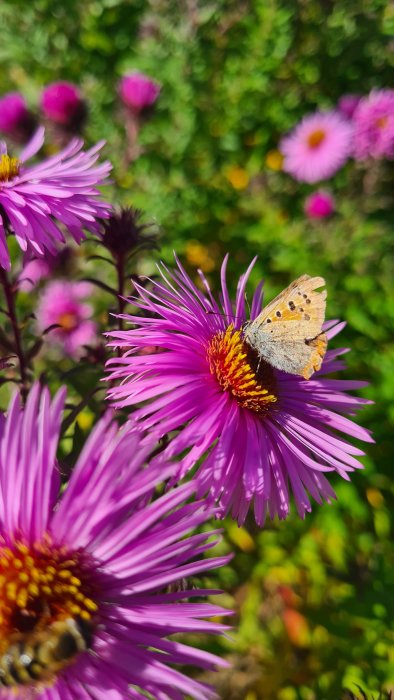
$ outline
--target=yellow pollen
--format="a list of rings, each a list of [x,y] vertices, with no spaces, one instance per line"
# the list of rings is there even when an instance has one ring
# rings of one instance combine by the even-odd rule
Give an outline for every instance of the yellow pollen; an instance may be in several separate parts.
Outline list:
[[[99,608],[95,600],[96,588],[92,582],[89,565],[83,552],[77,551],[72,553],[64,548],[58,548],[51,544],[50,539],[46,538],[44,542],[30,546],[17,542],[12,548],[0,546],[0,659],[6,652],[9,646],[16,641],[20,641],[46,629],[54,623],[71,618],[80,617],[90,622]]]
[[[320,145],[324,140],[326,136],[326,132],[322,129],[316,129],[315,131],[311,132],[307,138],[307,143],[310,148],[314,149],[320,146]]]
[[[211,340],[207,349],[207,356],[211,372],[217,379],[223,391],[229,391],[241,407],[260,413],[266,412],[271,403],[277,402],[277,398],[272,391],[274,383],[273,372],[265,367],[263,371],[257,371],[252,366],[249,348],[244,342],[240,330],[235,330],[232,324],[224,331],[218,332]]]
[[[6,154],[2,154],[0,157],[0,182],[6,182],[11,180],[19,174],[20,164],[19,160],[10,156]]]
[[[389,119],[387,115],[386,115],[377,119],[375,123],[378,128],[382,129],[386,127],[388,123]]]
[[[68,332],[74,330],[78,325],[78,320],[76,315],[72,313],[64,313],[59,316],[57,323],[64,331]]]

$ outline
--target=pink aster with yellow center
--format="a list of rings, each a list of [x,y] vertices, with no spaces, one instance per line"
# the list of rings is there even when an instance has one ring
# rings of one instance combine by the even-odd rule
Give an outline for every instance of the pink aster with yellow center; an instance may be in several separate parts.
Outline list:
[[[301,518],[311,509],[308,492],[319,504],[336,496],[325,475],[334,472],[349,480],[349,473],[362,466],[357,458],[364,453],[343,437],[347,435],[371,442],[370,434],[347,417],[354,414],[367,400],[348,395],[350,390],[365,386],[364,382],[327,378],[327,374],[345,368],[341,359],[345,349],[329,349],[319,370],[309,380],[279,371],[261,360],[245,341],[243,331],[246,320],[245,305],[245,288],[253,263],[239,281],[234,303],[226,285],[226,259],[222,266],[220,303],[216,301],[205,278],[200,275],[204,293],[196,286],[179,263],[173,273],[161,267],[161,280],[151,280],[147,286],[135,284],[139,297],[131,299],[140,314],[123,316],[132,326],[129,330],[109,332],[110,346],[123,350],[123,354],[108,361],[110,388],[108,393],[115,406],[133,408],[133,417],[159,436],[168,435],[170,442],[164,453],[168,458],[183,458],[174,468],[174,483],[199,463],[197,474],[201,493],[209,493],[221,506],[223,515],[229,512],[242,524],[249,509],[253,507],[257,523],[262,526],[266,516],[284,518],[289,514],[291,491]],[[262,287],[260,283],[254,294],[251,306],[251,319],[257,318],[262,306]],[[325,324],[326,335],[331,340],[344,326],[336,321]]]
[[[7,235],[14,235],[21,249],[37,256],[44,257],[47,250],[54,255],[57,251],[57,243],[64,243],[65,239],[63,229],[67,230],[76,242],[80,243],[86,237],[85,230],[98,234],[101,229],[97,218],[102,217],[107,218],[111,209],[110,205],[100,200],[100,193],[96,186],[105,184],[111,166],[108,161],[95,165],[104,142],[100,142],[86,152],[82,151],[83,141],[74,138],[67,147],[60,152],[35,164],[28,166],[27,161],[39,151],[44,142],[44,130],[40,128],[18,158],[9,155],[5,144],[0,142],[0,266],[10,270],[11,264],[7,243]]]
[[[98,423],[85,444],[67,484],[61,484],[61,470],[56,458],[63,414],[64,389],[52,401],[47,390],[34,385],[23,410],[16,395],[10,403],[6,417],[0,416],[0,700],[182,700],[206,700],[216,697],[211,687],[186,676],[179,668],[180,664],[208,669],[228,665],[209,652],[188,646],[172,635],[182,633],[222,634],[227,628],[221,622],[204,619],[229,613],[218,606],[197,599],[204,595],[219,593],[176,584],[228,562],[228,557],[203,557],[218,540],[218,531],[193,532],[215,516],[215,510],[202,501],[192,500],[196,489],[192,482],[151,500],[170,468],[162,459],[146,468],[152,445],[137,428],[118,429],[109,413]]]
[[[318,112],[306,116],[289,135],[282,139],[280,146],[280,150],[284,157],[283,170],[287,172],[300,182],[313,183],[331,178],[344,164],[351,154],[353,128],[350,122],[342,117],[339,113],[332,111],[330,112]]]

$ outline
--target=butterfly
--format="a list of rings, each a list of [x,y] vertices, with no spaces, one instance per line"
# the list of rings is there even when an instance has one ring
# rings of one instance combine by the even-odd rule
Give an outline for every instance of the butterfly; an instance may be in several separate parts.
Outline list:
[[[260,360],[264,360],[274,367],[285,372],[302,376],[306,379],[310,378],[314,372],[320,369],[327,347],[327,336],[322,330],[325,315],[326,299],[326,291],[314,291],[326,285],[323,277],[313,277],[303,275],[294,281],[272,301],[264,309],[254,320],[246,323],[243,330],[246,343],[257,352]]]

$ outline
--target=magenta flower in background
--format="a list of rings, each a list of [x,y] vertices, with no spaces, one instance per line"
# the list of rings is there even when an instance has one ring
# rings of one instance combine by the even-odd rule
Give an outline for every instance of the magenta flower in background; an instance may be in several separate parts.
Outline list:
[[[119,92],[121,99],[125,106],[131,108],[134,112],[139,112],[153,105],[157,99],[160,91],[160,87],[157,83],[147,76],[138,72],[134,72],[124,76],[119,83]]]
[[[68,127],[80,121],[82,113],[85,114],[85,103],[77,86],[67,81],[59,81],[46,86],[42,92],[41,97],[41,109],[44,116],[48,119],[63,126]]]
[[[71,282],[64,280],[56,280],[48,284],[43,291],[39,301],[36,313],[38,328],[41,333],[51,326],[56,324],[60,327],[52,330],[46,335],[47,342],[60,347],[65,354],[75,358],[80,356],[85,346],[95,341],[97,334],[96,324],[91,320],[95,309],[85,301],[91,296],[92,287],[89,283],[81,282]]]
[[[338,109],[342,116],[350,120],[352,119],[355,111],[362,97],[361,95],[353,94],[345,94],[339,99],[338,104]]]
[[[0,143],[0,266],[10,270],[11,264],[6,237],[7,229],[11,229],[23,251],[27,251],[37,256],[44,256],[47,251],[53,254],[57,252],[56,243],[65,241],[64,235],[58,224],[62,224],[69,232],[76,242],[80,243],[85,237],[84,229],[97,233],[101,232],[98,217],[108,218],[111,206],[100,200],[100,193],[96,186],[104,184],[111,168],[109,161],[95,165],[104,142],[100,142],[86,152],[82,151],[83,142],[75,138],[63,151],[32,166],[25,165],[26,161],[38,152],[44,141],[44,131],[41,127],[17,159],[9,156],[5,144]]]
[[[368,96],[361,100],[354,115],[353,121],[355,130],[354,137],[354,155],[357,160],[363,160],[369,157],[376,158],[394,158],[394,90],[390,89],[384,89],[380,90],[373,90]]]
[[[335,203],[334,199],[330,193],[324,190],[320,190],[312,193],[305,199],[304,210],[308,218],[315,219],[320,219],[329,217],[335,211]]]
[[[0,130],[7,134],[12,134],[26,119],[29,113],[24,97],[20,93],[15,92],[9,93],[0,98]]]
[[[162,460],[143,470],[152,445],[142,443],[142,436],[137,430],[117,429],[109,414],[99,422],[84,446],[66,489],[61,488],[59,469],[56,459],[65,393],[62,389],[51,402],[48,390],[36,384],[29,394],[24,410],[15,395],[5,418],[0,423],[0,652],[3,673],[6,667],[6,653],[20,641],[30,648],[29,640],[37,629],[48,635],[65,621],[70,629],[77,629],[84,644],[73,651],[61,670],[45,677],[45,664],[18,655],[26,677],[23,686],[6,688],[3,675],[0,694],[2,700],[34,698],[38,700],[127,699],[143,700],[146,696],[163,700],[180,700],[185,697],[201,700],[215,697],[213,691],[206,685],[187,677],[171,665],[185,664],[210,669],[225,663],[212,654],[167,638],[176,633],[222,633],[227,627],[204,618],[229,613],[216,605],[192,601],[195,597],[219,592],[204,590],[166,591],[179,580],[206,572],[227,562],[229,557],[204,558],[204,553],[218,541],[217,531],[192,534],[193,530],[208,521],[215,513],[202,502],[188,502],[196,488],[191,482],[149,502],[150,496],[170,470]]]
[[[136,284],[140,297],[131,301],[148,316],[122,316],[136,327],[129,330],[109,332],[110,346],[124,348],[124,355],[108,360],[109,378],[112,384],[108,393],[116,407],[136,406],[133,416],[147,429],[162,435],[178,431],[164,452],[169,459],[187,453],[180,463],[174,480],[179,479],[203,457],[197,473],[202,493],[209,492],[221,505],[224,513],[229,513],[243,523],[249,508],[253,505],[257,523],[262,526],[266,516],[285,518],[289,512],[291,491],[301,518],[311,509],[307,491],[318,502],[329,501],[335,494],[324,474],[332,471],[349,480],[349,473],[362,466],[355,457],[364,453],[337,435],[336,431],[372,442],[369,432],[346,418],[368,401],[349,396],[347,391],[365,386],[364,382],[325,378],[325,374],[344,369],[340,356],[346,351],[334,349],[327,352],[321,369],[309,380],[275,370],[268,364],[259,362],[244,342],[242,328],[245,321],[245,288],[253,263],[239,281],[234,305],[226,287],[226,260],[222,268],[222,303],[216,302],[203,275],[204,295],[193,283],[180,264],[173,273],[162,270],[162,281],[152,281],[150,290]],[[254,294],[251,310],[253,320],[261,310],[263,285],[259,285]],[[345,324],[331,322],[326,324],[327,336],[332,339]],[[158,352],[140,355],[138,351],[152,345]]]
[[[287,172],[300,182],[314,183],[332,177],[342,166],[351,154],[352,146],[352,126],[349,121],[342,118],[337,112],[318,112],[306,116],[289,135],[282,139],[280,146],[280,150],[284,157],[283,170]]]
[[[15,92],[4,95],[0,100],[0,131],[1,131],[18,143],[25,143],[31,137],[36,125],[35,119],[26,104],[24,97],[20,93]]]

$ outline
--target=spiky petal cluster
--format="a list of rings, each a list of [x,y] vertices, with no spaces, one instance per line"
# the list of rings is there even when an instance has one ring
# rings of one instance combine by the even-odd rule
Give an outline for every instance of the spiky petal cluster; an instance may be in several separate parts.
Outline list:
[[[221,504],[224,513],[230,512],[242,524],[250,506],[254,506],[256,520],[262,526],[267,514],[284,518],[288,515],[292,490],[300,517],[311,509],[307,491],[320,503],[334,497],[334,492],[324,474],[333,471],[348,479],[351,471],[362,466],[356,457],[364,453],[335,433],[344,433],[371,442],[369,433],[348,419],[366,401],[349,395],[348,390],[364,386],[364,382],[325,378],[327,374],[344,368],[340,358],[344,350],[328,350],[321,369],[310,380],[278,371],[260,362],[243,340],[242,329],[245,320],[245,287],[252,265],[240,279],[234,304],[226,286],[226,260],[222,268],[221,304],[215,300],[204,277],[205,294],[195,285],[179,263],[174,273],[161,269],[162,280],[151,281],[150,286],[135,285],[140,297],[131,301],[139,308],[139,315],[124,315],[134,327],[128,330],[110,332],[110,346],[124,348],[123,356],[109,359],[110,397],[117,407],[137,407],[132,416],[158,435],[171,434],[171,441],[164,454],[172,458],[187,452],[179,466],[175,479],[180,478],[203,458],[197,474],[202,492],[210,492]],[[261,312],[263,285],[258,285],[251,306],[252,320]],[[341,330],[343,324],[332,322],[325,326],[330,339]],[[139,354],[147,345],[156,352]]]
[[[26,166],[26,161],[38,152],[44,141],[44,130],[40,128],[18,158],[11,158],[8,154],[5,144],[0,144],[0,265],[7,270],[11,265],[6,236],[10,228],[23,251],[28,251],[37,256],[44,256],[47,250],[54,255],[57,251],[56,243],[65,241],[60,225],[66,228],[76,242],[80,243],[85,237],[84,228],[96,234],[100,231],[100,225],[97,221],[97,217],[108,217],[110,206],[100,200],[97,185],[104,184],[111,167],[108,161],[95,165],[104,142],[97,144],[86,152],[82,151],[83,141],[75,139],[62,151],[34,165]]]
[[[215,512],[203,502],[188,502],[196,487],[191,482],[151,501],[150,497],[169,470],[163,461],[147,469],[141,469],[152,446],[143,445],[140,431],[118,428],[107,414],[93,430],[78,459],[67,487],[60,491],[60,474],[56,459],[64,397],[62,389],[51,402],[48,390],[35,385],[23,410],[16,395],[11,401],[6,418],[0,417],[0,654],[3,673],[7,666],[7,650],[11,643],[24,643],[38,628],[41,634],[63,619],[83,619],[90,625],[93,637],[90,651],[82,651],[47,682],[0,689],[1,700],[66,700],[88,698],[99,700],[142,700],[147,697],[163,700],[180,700],[185,697],[203,700],[214,696],[210,688],[173,669],[171,664],[187,664],[210,668],[223,662],[211,654],[169,639],[169,635],[181,632],[219,633],[225,629],[220,623],[207,621],[203,618],[224,614],[223,610],[215,605],[192,601],[193,597],[203,595],[208,591],[194,590],[168,591],[169,586],[184,578],[200,574],[224,563],[228,558],[204,558],[204,552],[212,547],[211,533],[190,534],[193,529],[206,522]]]
[[[284,157],[283,170],[287,172],[300,182],[314,183],[332,177],[344,164],[350,155],[352,147],[352,134],[353,128],[350,122],[337,113],[333,112],[318,112],[305,116],[289,135],[282,139],[280,150]]]

